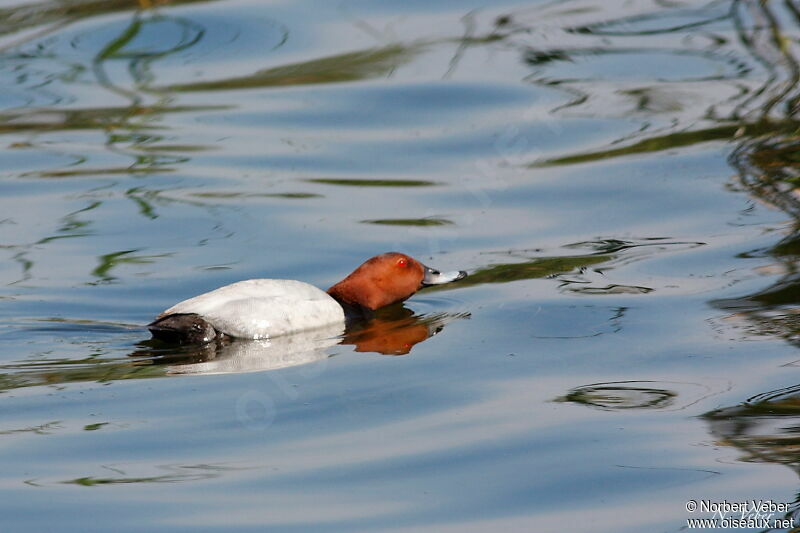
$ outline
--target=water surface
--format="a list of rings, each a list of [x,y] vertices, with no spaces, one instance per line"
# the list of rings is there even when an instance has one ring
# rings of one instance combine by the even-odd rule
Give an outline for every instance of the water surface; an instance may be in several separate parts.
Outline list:
[[[338,3],[223,1],[105,2],[7,2],[0,10],[0,301],[0,437],[4,458],[0,486],[4,529],[48,531],[441,531],[684,530],[687,501],[772,499],[797,509],[798,283],[798,100],[800,11],[793,2],[345,2]],[[149,343],[144,324],[173,303],[217,286],[252,277],[292,278],[328,288],[372,254],[400,250],[440,269],[467,269],[471,277],[450,286],[427,290],[352,331],[211,350],[170,348]]]

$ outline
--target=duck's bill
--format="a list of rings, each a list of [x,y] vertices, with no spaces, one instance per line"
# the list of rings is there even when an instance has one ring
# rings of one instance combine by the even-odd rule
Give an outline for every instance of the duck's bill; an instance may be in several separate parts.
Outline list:
[[[467,276],[466,271],[458,271],[442,272],[423,265],[424,271],[424,277],[422,283],[424,285],[437,285],[460,280]]]

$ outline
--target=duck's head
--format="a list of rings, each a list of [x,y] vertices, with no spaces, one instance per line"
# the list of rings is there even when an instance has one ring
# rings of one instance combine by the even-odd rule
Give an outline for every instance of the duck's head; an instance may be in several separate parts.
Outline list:
[[[350,306],[373,310],[407,299],[424,286],[441,284],[459,280],[468,274],[464,271],[440,272],[427,266],[407,255],[395,252],[389,252],[371,258],[357,268],[343,280],[331,287],[327,292],[340,303]]]

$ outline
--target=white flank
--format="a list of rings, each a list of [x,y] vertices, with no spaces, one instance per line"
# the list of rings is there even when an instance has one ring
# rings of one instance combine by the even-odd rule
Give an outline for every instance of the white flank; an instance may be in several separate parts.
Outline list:
[[[166,310],[160,316],[176,313],[191,313],[198,314],[211,324],[216,330],[236,338],[265,339],[336,324],[344,324],[345,315],[340,304],[322,290],[309,284],[295,280],[253,279],[231,284],[183,301]]]

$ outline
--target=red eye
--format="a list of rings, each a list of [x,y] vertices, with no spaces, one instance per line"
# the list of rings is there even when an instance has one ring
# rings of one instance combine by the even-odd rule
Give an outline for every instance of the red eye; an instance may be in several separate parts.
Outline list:
[[[407,260],[404,258],[398,259],[397,266],[402,267],[406,267],[407,265]]]

